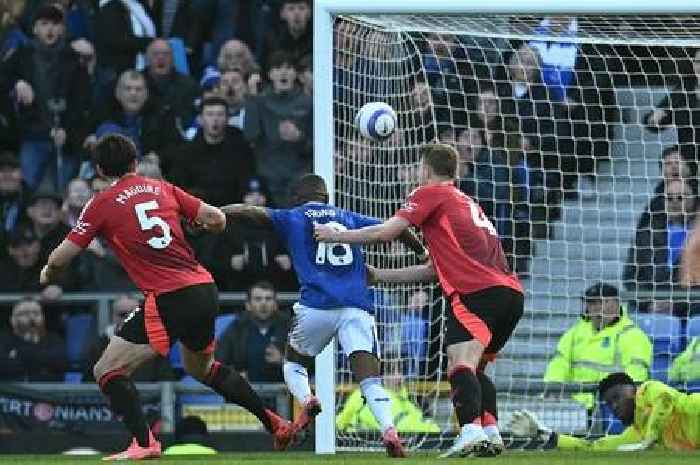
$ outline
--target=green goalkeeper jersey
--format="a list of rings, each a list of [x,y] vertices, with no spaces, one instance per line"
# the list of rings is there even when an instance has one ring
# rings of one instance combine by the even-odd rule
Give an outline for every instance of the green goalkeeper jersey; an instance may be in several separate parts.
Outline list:
[[[653,441],[666,448],[674,450],[692,450],[700,448],[700,394],[684,394],[658,381],[647,381],[638,388],[635,398],[634,424],[630,426],[620,435],[610,435],[594,441],[590,441],[565,435],[558,435],[557,447],[563,449],[615,450],[619,445],[649,441]]]

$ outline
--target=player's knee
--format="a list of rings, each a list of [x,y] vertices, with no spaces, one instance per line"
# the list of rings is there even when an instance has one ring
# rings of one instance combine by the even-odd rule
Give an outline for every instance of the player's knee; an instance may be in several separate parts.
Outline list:
[[[285,360],[292,362],[297,363],[301,365],[307,369],[312,369],[314,362],[314,357],[301,354],[294,349],[291,345],[287,344],[285,354]]]
[[[377,358],[373,353],[364,351],[356,351],[351,353],[349,358],[352,372],[358,382],[371,377],[379,377],[379,362]]]
[[[200,359],[193,357],[188,357],[183,360],[183,367],[186,373],[196,379],[196,380],[201,382],[205,380],[213,360],[208,360]]]

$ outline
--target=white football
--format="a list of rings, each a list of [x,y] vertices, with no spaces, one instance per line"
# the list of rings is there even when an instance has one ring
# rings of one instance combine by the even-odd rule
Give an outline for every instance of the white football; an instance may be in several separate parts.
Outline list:
[[[380,141],[388,138],[395,131],[397,124],[397,117],[395,112],[391,106],[383,102],[371,102],[362,106],[355,117],[355,125],[363,136],[376,141]]]

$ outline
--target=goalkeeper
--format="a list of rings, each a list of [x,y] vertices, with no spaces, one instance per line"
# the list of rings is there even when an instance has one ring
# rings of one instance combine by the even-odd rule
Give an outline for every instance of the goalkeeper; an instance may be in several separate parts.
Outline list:
[[[700,448],[700,394],[684,394],[658,381],[647,381],[637,387],[632,379],[626,373],[613,373],[599,383],[599,394],[617,416],[627,427],[621,435],[610,435],[594,441],[587,440],[553,432],[541,423],[533,413],[526,411],[514,412],[511,422],[511,429],[514,435],[536,438],[546,441],[548,446],[563,449],[585,449],[597,451],[637,451],[649,449],[657,445],[670,450],[696,450]]]

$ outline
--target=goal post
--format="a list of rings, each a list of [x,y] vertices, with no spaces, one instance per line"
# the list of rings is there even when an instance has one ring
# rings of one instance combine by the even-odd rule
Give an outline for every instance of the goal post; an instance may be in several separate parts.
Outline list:
[[[418,114],[411,106],[419,99],[416,82],[427,82],[425,65],[417,43],[430,33],[448,36],[470,35],[487,39],[483,51],[499,51],[496,39],[528,41],[538,40],[535,17],[550,15],[581,16],[581,36],[566,39],[594,47],[620,43],[649,47],[700,47],[700,17],[690,26],[679,24],[657,35],[648,31],[637,35],[604,23],[606,16],[632,15],[653,25],[653,15],[684,15],[700,13],[700,4],[691,0],[616,0],[582,0],[576,3],[527,0],[503,0],[488,3],[459,0],[314,0],[314,171],[326,180],[332,204],[386,219],[413,186],[419,144],[443,137],[442,130],[469,127],[454,110],[452,100],[438,103],[429,95],[428,111]],[[555,302],[580,298],[581,286],[596,280],[596,269],[605,277],[605,262],[601,260],[590,270],[584,258],[569,259],[561,250],[585,247],[574,238],[556,242],[543,242],[546,252],[551,250],[551,262],[530,270],[531,281],[559,271],[554,266],[558,260],[565,262],[566,279],[561,287],[552,284],[549,292],[531,296],[547,313],[525,314],[521,343],[552,351],[556,342],[543,327],[576,315],[571,307],[558,309]],[[335,341],[316,360],[316,390],[324,410],[316,419],[315,451],[321,454],[335,453],[339,438],[344,438],[343,447],[375,449],[379,436],[336,432],[338,391],[351,388],[346,366],[339,370]],[[429,356],[418,350],[409,353],[418,359],[413,374],[406,375],[406,386],[421,393],[410,397],[414,403],[428,405],[435,418],[441,415],[438,447],[454,433],[444,416],[444,381],[443,362],[419,359]],[[427,336],[433,336],[443,317],[439,290],[417,286],[384,287],[376,301],[382,319],[379,330],[388,333],[399,323],[397,314],[411,309],[415,294],[425,291],[429,309]],[[396,138],[377,143],[361,139],[352,126],[352,112],[370,100],[385,100],[397,110],[399,121]],[[519,398],[514,392],[545,391],[536,381],[509,378],[496,387],[506,387],[504,402],[519,406],[532,405],[550,424],[587,423],[586,412],[576,408],[555,412],[560,405],[541,397]],[[334,74],[338,69],[334,44],[345,35],[358,37],[355,52],[379,55],[375,68],[363,61],[364,69],[347,71],[351,78],[340,87]],[[412,258],[403,251],[386,246],[368,249],[369,262],[386,266],[412,264]],[[593,213],[602,232],[607,226],[595,206],[579,205],[563,215],[578,214],[582,228]],[[465,100],[472,91],[465,88],[463,71],[437,71],[441,80],[457,76],[456,90]],[[498,31],[500,15],[527,17],[519,30]],[[387,359],[403,375],[410,361],[404,353],[394,354],[390,341]],[[646,176],[656,182],[658,174],[644,168],[642,173],[625,173],[628,182],[642,182]],[[418,434],[408,439],[411,447],[426,445],[426,435]],[[503,372],[516,371],[522,361],[505,359]],[[658,102],[658,93],[646,92],[644,98],[649,108]],[[642,196],[630,191],[631,205],[635,216]],[[597,138],[612,139],[589,132],[579,138],[593,145]],[[572,233],[565,224],[559,226],[564,235]],[[438,111],[448,114],[441,122],[435,115]],[[480,89],[489,78],[481,77],[476,89]],[[629,110],[641,111],[638,103],[628,105]],[[347,92],[346,101],[339,102],[339,92]],[[625,158],[629,149],[618,141]],[[636,121],[634,130],[643,131],[642,124]],[[612,280],[620,284],[623,276],[614,276]],[[657,80],[666,84],[661,70]],[[596,89],[595,75],[589,88]],[[487,85],[498,86],[496,77]],[[623,216],[614,212],[615,223]],[[682,71],[677,71],[675,78],[682,79]],[[572,128],[577,120],[571,116]],[[607,108],[605,102],[595,105]],[[545,229],[551,225],[544,219]]]

